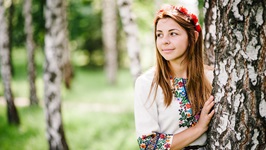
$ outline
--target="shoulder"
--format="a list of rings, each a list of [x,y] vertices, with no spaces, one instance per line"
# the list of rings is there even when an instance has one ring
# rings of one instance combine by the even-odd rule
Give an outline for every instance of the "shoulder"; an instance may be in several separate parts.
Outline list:
[[[135,104],[147,105],[147,106],[152,104],[153,101],[148,99],[152,98],[149,95],[153,93],[153,89],[151,92],[151,86],[153,81],[154,75],[155,70],[152,68],[146,71],[137,78],[135,82],[134,92],[135,98]]]
[[[204,65],[204,72],[206,77],[210,83],[212,83],[214,76],[213,74],[214,68],[213,66]]]
[[[155,71],[155,67],[151,67],[153,68],[150,68],[147,70],[136,79],[135,85],[139,84],[143,84],[148,85],[146,84],[151,84],[153,80]]]

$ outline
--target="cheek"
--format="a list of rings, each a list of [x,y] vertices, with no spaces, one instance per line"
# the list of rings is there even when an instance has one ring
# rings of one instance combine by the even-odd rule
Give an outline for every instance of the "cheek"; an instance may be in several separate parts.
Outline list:
[[[159,48],[160,46],[160,42],[161,41],[157,40],[155,42],[156,47]]]
[[[182,38],[184,39],[180,40],[180,44],[182,44],[184,48],[188,48],[188,40],[186,38]]]

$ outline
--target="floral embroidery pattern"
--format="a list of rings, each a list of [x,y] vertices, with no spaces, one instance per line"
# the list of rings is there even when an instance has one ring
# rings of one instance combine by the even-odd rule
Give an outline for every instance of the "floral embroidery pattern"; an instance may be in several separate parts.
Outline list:
[[[179,127],[189,127],[194,126],[197,122],[199,118],[199,114],[198,114],[194,116],[191,114],[193,114],[192,111],[191,104],[188,98],[186,91],[186,87],[185,87],[187,80],[182,78],[170,78],[171,85],[172,83],[174,97],[176,98],[180,105],[179,113],[181,117],[180,117],[179,121],[180,119]]]
[[[171,140],[173,136],[172,134],[155,133],[148,135],[143,135],[143,136],[138,138],[138,142],[140,150],[170,150],[171,142]]]

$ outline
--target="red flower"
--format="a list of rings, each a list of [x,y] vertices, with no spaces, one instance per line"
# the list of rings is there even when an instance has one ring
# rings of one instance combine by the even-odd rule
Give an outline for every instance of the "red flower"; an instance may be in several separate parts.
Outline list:
[[[146,139],[146,135],[142,135],[142,138],[143,140]]]
[[[201,31],[201,28],[199,24],[198,23],[195,27],[195,30],[199,32]]]
[[[164,133],[163,135],[162,133],[160,136],[161,139],[164,139],[165,137]]]
[[[187,109],[188,108],[191,108],[191,104],[186,104]]]
[[[179,11],[185,15],[189,14],[188,13],[188,10],[186,8],[182,7],[181,8],[180,6]]]
[[[170,149],[170,144],[168,143],[167,142],[164,146],[164,148],[168,149],[169,147]]]
[[[182,82],[178,82],[179,87],[182,87],[183,85],[183,83]]]
[[[191,19],[195,25],[198,23],[198,19],[196,15],[192,14],[190,15]]]

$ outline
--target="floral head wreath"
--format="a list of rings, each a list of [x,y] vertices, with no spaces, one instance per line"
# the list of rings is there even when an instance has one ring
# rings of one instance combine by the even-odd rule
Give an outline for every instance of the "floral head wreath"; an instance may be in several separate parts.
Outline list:
[[[201,31],[201,28],[196,15],[192,13],[189,13],[187,9],[186,8],[181,6],[182,7],[179,7],[171,5],[166,5],[168,6],[164,6],[163,9],[160,9],[157,14],[160,16],[161,15],[163,15],[167,13],[171,13],[171,14],[176,16],[180,14],[181,14],[180,16],[185,20],[188,22],[192,22],[194,24],[195,28],[196,31],[199,32]]]

